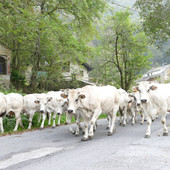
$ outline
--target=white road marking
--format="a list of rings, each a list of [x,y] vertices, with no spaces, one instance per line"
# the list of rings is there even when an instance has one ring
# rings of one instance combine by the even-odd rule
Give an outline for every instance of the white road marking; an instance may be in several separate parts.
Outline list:
[[[3,160],[0,160],[0,169],[6,168],[13,165],[26,161],[32,159],[40,158],[53,153],[59,151],[63,150],[63,147],[44,147],[46,148],[42,148],[27,152],[16,154],[12,156],[7,159]]]

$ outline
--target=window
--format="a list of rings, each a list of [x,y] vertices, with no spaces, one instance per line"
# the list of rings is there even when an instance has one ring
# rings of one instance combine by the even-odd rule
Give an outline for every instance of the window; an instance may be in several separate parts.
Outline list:
[[[0,74],[6,74],[6,59],[4,58],[5,56],[4,57],[0,56]]]

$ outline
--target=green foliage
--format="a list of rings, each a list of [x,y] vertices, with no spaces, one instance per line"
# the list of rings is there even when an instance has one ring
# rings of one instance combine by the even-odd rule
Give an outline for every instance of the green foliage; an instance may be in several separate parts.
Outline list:
[[[69,61],[85,61],[85,57],[91,57],[94,49],[87,44],[97,32],[96,27],[96,22],[104,11],[106,6],[106,2],[102,0],[96,0],[92,1],[86,0],[79,1],[75,0],[59,0],[55,1],[51,0],[47,1],[45,0],[41,1],[37,0],[33,1],[26,1],[16,0],[12,3],[9,1],[2,1],[0,4],[0,41],[9,46],[12,51],[12,56],[11,69],[16,71],[23,72],[28,66],[32,66],[32,74],[30,84],[28,88],[33,91],[36,91],[37,87],[37,79],[38,71],[47,71],[47,81],[55,77],[57,80],[61,75],[61,63]]]
[[[151,1],[145,0],[136,0],[135,7],[141,11],[140,13],[140,17],[142,18],[143,25],[142,25],[144,30],[148,37],[149,35],[153,40],[157,40],[157,42],[162,43],[164,43],[165,40],[169,39],[170,33],[169,29],[170,15],[169,9],[170,5],[169,0],[149,0]]]
[[[102,84],[110,84],[115,85],[124,89],[127,90],[129,89],[131,84],[139,77],[143,70],[149,66],[149,59],[151,55],[148,51],[147,46],[149,45],[149,41],[146,36],[144,32],[141,31],[140,25],[132,22],[130,18],[130,14],[128,10],[124,12],[120,11],[107,16],[104,23],[104,30],[101,34],[101,44],[99,47],[99,70],[99,74],[103,75],[98,77],[101,79]]]
[[[16,70],[12,70],[11,75],[11,81],[14,86],[18,89],[23,88],[25,85],[26,81],[24,76],[20,73],[18,73],[20,72]]]

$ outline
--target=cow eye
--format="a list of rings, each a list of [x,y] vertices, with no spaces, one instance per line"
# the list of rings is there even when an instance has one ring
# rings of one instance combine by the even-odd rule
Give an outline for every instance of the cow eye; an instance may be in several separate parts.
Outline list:
[[[149,92],[151,90],[149,89],[146,91]]]
[[[78,102],[78,99],[76,99],[75,102]]]

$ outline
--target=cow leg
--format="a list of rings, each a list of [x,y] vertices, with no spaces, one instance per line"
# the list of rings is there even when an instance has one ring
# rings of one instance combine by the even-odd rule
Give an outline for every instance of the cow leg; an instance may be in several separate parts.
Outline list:
[[[72,128],[71,123],[72,115],[68,114],[68,119],[69,131],[73,134],[75,134],[75,132]]]
[[[28,129],[31,129],[33,116],[35,114],[31,113],[29,115],[29,124]]]
[[[56,113],[54,111],[53,116],[53,123],[52,128],[55,128],[56,124],[55,126]]]
[[[96,109],[94,112],[94,113],[90,122],[89,136],[89,139],[92,139],[94,134],[93,129],[94,126],[97,119],[101,113],[101,109]]]
[[[68,112],[65,113],[66,119],[66,123],[64,124],[68,124]]]
[[[76,129],[75,135],[78,136],[79,136],[80,122],[80,114],[77,114],[76,125],[77,126]]]
[[[130,124],[134,125],[135,123],[135,117],[136,113],[135,113],[134,109],[131,109],[132,119],[132,123]]]
[[[49,118],[48,122],[48,126],[50,126],[51,122],[51,113],[50,112],[46,113],[48,114],[48,118]]]
[[[127,112],[124,112],[123,117],[123,127],[127,126],[126,125],[127,117]]]
[[[145,136],[145,138],[150,138],[151,132],[151,126],[152,120],[150,116],[147,116],[147,126],[148,124],[147,129]]]
[[[84,121],[84,135],[82,139],[80,140],[84,141],[87,141],[89,139],[88,136],[88,121]]]
[[[106,129],[110,129],[111,123],[111,119],[109,115],[107,116],[108,124]]]
[[[21,120],[20,112],[19,114],[14,113],[16,114],[16,123],[15,127],[13,131],[17,131],[18,130],[18,126]]]
[[[111,114],[111,126],[108,133],[108,136],[111,136],[115,131],[116,133],[116,128],[115,124],[116,118],[116,114],[118,110],[118,106],[115,106],[113,109],[112,113]]]
[[[47,112],[43,113],[43,118],[40,128],[43,129],[44,128],[44,124],[46,117],[46,113]]]
[[[61,117],[61,113],[60,115],[59,113],[58,118],[57,126],[60,126]]]
[[[40,123],[42,115],[43,114],[39,113],[38,123]]]
[[[163,136],[168,136],[168,130],[166,124],[166,115],[164,115],[166,114],[162,115],[161,121],[163,125]]]
[[[141,113],[141,124],[144,124],[144,115],[145,114]]]
[[[3,119],[4,118],[0,117],[0,132],[3,133],[4,133],[3,123]]]

